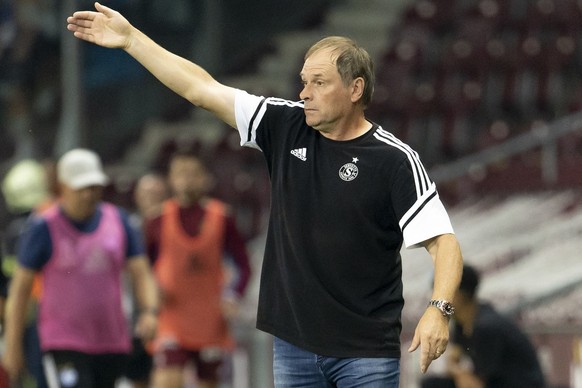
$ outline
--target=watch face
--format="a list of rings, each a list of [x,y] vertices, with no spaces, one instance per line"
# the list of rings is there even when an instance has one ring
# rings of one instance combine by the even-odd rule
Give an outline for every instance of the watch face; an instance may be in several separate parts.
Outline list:
[[[454,307],[449,303],[443,303],[443,312],[448,315],[453,315],[454,311]]]
[[[444,315],[448,317],[452,316],[454,313],[454,309],[453,305],[449,302],[442,300],[431,300],[428,305],[431,305],[439,309],[442,313]]]

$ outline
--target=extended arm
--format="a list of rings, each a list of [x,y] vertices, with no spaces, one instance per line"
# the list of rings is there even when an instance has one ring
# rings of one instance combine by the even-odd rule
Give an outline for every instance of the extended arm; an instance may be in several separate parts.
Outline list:
[[[5,317],[5,350],[2,362],[11,379],[16,380],[24,366],[23,343],[23,338],[30,296],[35,275],[34,271],[21,266],[17,264],[11,283],[8,295],[6,316]]]
[[[98,12],[86,11],[76,12],[67,19],[68,24],[67,28],[74,33],[74,37],[105,47],[123,49],[140,63],[167,87],[193,104],[209,111],[231,126],[236,127],[234,112],[234,103],[235,89],[221,84],[201,67],[164,49],[132,25],[118,12],[96,2],[95,7]]]
[[[463,262],[459,244],[454,234],[444,234],[426,241],[424,245],[432,257],[434,265],[434,281],[432,299],[452,301],[461,279]],[[432,361],[440,356],[446,349],[448,342],[449,334],[448,319],[436,308],[431,307],[426,309],[417,326],[409,351],[413,351],[420,346],[421,350],[420,367],[424,374]]]

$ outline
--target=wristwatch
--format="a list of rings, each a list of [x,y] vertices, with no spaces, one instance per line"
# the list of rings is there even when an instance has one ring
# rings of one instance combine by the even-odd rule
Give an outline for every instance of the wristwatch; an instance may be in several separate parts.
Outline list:
[[[431,306],[438,308],[441,312],[443,316],[449,318],[453,315],[455,310],[452,304],[449,302],[445,300],[431,300],[428,305]]]

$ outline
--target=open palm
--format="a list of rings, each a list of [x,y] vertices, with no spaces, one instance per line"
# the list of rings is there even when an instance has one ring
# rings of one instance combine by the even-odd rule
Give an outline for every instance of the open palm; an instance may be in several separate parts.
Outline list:
[[[73,31],[75,37],[104,47],[113,48],[125,48],[128,44],[128,39],[131,29],[131,25],[119,12],[95,2],[97,12],[91,11],[83,11],[75,12],[72,16],[67,18],[68,26],[68,30]]]

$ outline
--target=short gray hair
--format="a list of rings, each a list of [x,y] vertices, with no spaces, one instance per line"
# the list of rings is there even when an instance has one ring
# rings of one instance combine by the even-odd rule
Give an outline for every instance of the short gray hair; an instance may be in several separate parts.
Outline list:
[[[324,49],[331,49],[331,52],[337,55],[336,62],[336,67],[345,85],[347,85],[356,78],[362,77],[364,81],[364,88],[361,101],[364,107],[367,107],[371,101],[374,89],[375,78],[373,61],[367,51],[363,48],[357,45],[355,41],[349,38],[340,36],[330,36],[320,40],[310,47],[306,53],[304,58],[305,60],[317,51]]]

